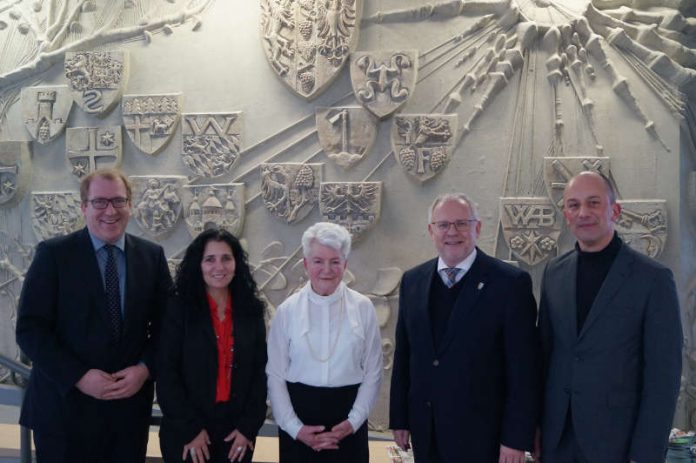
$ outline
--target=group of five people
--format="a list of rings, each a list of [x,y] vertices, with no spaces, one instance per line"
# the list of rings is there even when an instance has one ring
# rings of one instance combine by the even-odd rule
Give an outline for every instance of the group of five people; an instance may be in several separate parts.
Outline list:
[[[277,308],[266,340],[266,307],[239,239],[222,229],[206,229],[189,244],[172,283],[162,247],[126,233],[133,193],[127,178],[119,170],[95,170],[82,180],[80,193],[86,229],[40,243],[24,280],[17,320],[17,343],[33,363],[19,423],[32,429],[38,462],[133,463],[144,462],[154,389],[163,413],[159,442],[165,462],[251,462],[256,437],[265,419],[267,395],[279,428],[280,462],[368,462],[367,418],[379,395],[383,366],[379,325],[370,299],[347,287],[343,280],[351,245],[350,233],[339,225],[321,222],[307,228],[301,240],[308,281]],[[670,270],[628,248],[613,230],[620,211],[611,182],[596,172],[584,172],[570,180],[564,194],[564,217],[577,242],[575,249],[553,260],[545,269],[538,314],[529,273],[485,254],[476,245],[482,227],[476,205],[464,194],[444,194],[435,199],[429,211],[428,230],[439,256],[406,272],[402,278],[391,385],[390,427],[400,448],[413,447],[416,462],[522,463],[528,449],[543,463],[662,463],[680,383],[682,334],[675,286]]]

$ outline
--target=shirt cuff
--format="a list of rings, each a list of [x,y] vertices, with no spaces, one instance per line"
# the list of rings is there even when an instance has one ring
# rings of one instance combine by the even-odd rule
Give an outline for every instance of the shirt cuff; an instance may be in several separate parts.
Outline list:
[[[299,432],[303,425],[299,418],[295,417],[285,426],[284,431],[289,435],[295,440],[296,440]]]
[[[365,419],[359,416],[360,414],[354,410],[352,410],[349,414],[347,419],[351,425],[353,429],[353,433],[357,432],[357,430],[361,427],[365,420]]]

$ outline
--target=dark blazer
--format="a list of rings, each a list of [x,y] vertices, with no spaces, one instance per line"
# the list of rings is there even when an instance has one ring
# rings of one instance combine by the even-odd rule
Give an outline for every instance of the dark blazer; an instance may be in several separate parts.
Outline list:
[[[640,463],[664,462],[667,442],[680,385],[682,334],[677,294],[671,271],[623,243],[598,293],[581,331],[577,335],[576,292],[577,252],[573,250],[551,261],[545,270],[541,294],[539,322],[544,355],[545,395],[542,428],[543,451],[553,449],[559,443],[570,404],[576,439],[586,458],[593,463],[626,463],[629,458]]]
[[[111,402],[114,407],[104,407],[105,402],[84,395],[74,386],[89,369],[95,368],[111,373],[143,361],[154,376],[156,338],[161,314],[172,282],[162,248],[156,244],[125,234],[126,274],[123,332],[120,342],[112,339],[103,282],[91,240],[86,228],[71,234],[41,242],[26,276],[20,297],[16,333],[17,343],[34,364],[21,411],[20,423],[30,428],[46,432],[57,432],[80,426],[91,426],[90,420],[114,412],[114,425],[137,426],[150,417],[154,382],[148,381],[139,392],[130,398]]]
[[[265,419],[267,391],[265,369],[267,356],[264,315],[252,316],[245,305],[249,303],[242,298],[233,299],[233,319],[234,353],[230,401],[215,406],[217,371],[217,345],[207,300],[196,306],[190,306],[175,297],[171,297],[163,324],[158,360],[157,398],[163,413],[163,418],[160,430],[160,443],[165,461],[181,461],[181,455],[184,445],[188,443],[204,428],[209,431],[214,420],[218,428],[223,427],[226,434],[237,428],[247,439],[254,440]]]
[[[437,350],[433,344],[429,311],[430,286],[437,271],[437,258],[405,272],[401,284],[395,350],[391,386],[390,429],[410,429],[416,462],[427,462],[433,422],[436,429],[436,439],[445,462],[461,461],[465,454],[467,461],[482,463],[497,462],[501,443],[514,449],[531,449],[538,417],[540,396],[539,359],[539,341],[536,326],[536,308],[530,276],[525,272],[476,250],[478,254],[464,281],[442,342]]]

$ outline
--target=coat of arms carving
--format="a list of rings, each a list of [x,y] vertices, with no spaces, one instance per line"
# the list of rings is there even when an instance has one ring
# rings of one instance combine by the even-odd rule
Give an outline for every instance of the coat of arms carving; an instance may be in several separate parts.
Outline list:
[[[456,114],[401,114],[395,116],[391,136],[393,151],[398,161],[406,172],[423,182],[443,171],[449,161],[455,140],[458,127]]]
[[[125,95],[122,100],[122,111],[124,126],[128,135],[139,150],[147,154],[153,155],[160,151],[169,141],[173,136],[180,117],[181,107],[181,94],[168,94],[166,95]]]
[[[239,238],[243,227],[245,212],[245,188],[243,183],[229,183],[227,184],[192,185],[184,185],[181,189],[181,195],[183,203],[183,211],[186,225],[193,238],[208,228],[215,227],[223,228]]]
[[[188,179],[184,176],[131,176],[130,179],[133,185],[133,197],[132,201],[133,215],[141,229],[153,237],[162,235],[172,230],[176,224],[182,209],[182,202],[178,192]]]
[[[72,170],[72,174],[79,179],[99,168],[120,166],[122,157],[122,138],[120,125],[111,127],[89,127],[67,128],[66,133],[66,145],[67,157]]]
[[[293,163],[264,163],[260,165],[261,175],[261,195],[266,209],[272,214],[284,220],[288,223],[293,223],[301,220],[312,210],[318,201],[319,186],[321,182],[321,164]]]
[[[25,126],[34,140],[42,144],[46,144],[61,134],[65,127],[73,101],[67,86],[50,86],[48,87],[26,87],[22,89],[21,94],[22,115]]]
[[[65,52],[65,73],[73,98],[79,107],[89,114],[101,116],[110,111],[119,101],[128,76],[128,53],[123,51],[85,51],[81,52]]]
[[[182,141],[182,159],[187,168],[196,175],[209,178],[217,177],[229,172],[238,159],[242,144],[242,115],[240,111],[231,113],[203,114],[183,114]]]
[[[550,200],[545,197],[506,197],[500,199],[500,217],[503,235],[508,246],[513,254],[519,259],[531,266],[537,265],[556,254],[561,230],[561,224],[558,218],[556,209]]]
[[[616,230],[625,243],[634,249],[652,258],[658,258],[663,251],[667,238],[667,209],[665,200],[653,199],[646,200],[622,200],[616,201],[621,205],[622,211],[616,223]]]
[[[351,54],[350,72],[353,91],[359,103],[381,119],[388,116],[405,104],[412,94],[416,85],[418,61],[418,53],[415,49],[408,51],[367,51],[355,52]]]
[[[31,209],[32,227],[37,239],[43,240],[62,235],[68,234],[81,228],[84,224],[83,215],[81,211],[81,202],[79,192],[63,191],[57,191],[53,192],[36,192],[32,193]]]
[[[21,200],[29,186],[32,169],[30,155],[30,146],[28,142],[18,141],[0,141],[0,207],[8,207],[14,205]]]
[[[263,49],[274,73],[297,94],[308,99],[315,97],[320,93],[334,80],[345,63],[349,54],[356,48],[358,40],[359,24],[361,19],[363,0],[261,0],[261,36]]]
[[[584,171],[594,171],[602,174],[611,180],[610,163],[610,157],[583,156],[575,156],[571,157],[544,157],[544,178],[547,192],[553,203],[556,208],[561,211],[563,203],[563,192],[568,181],[574,176]]]
[[[380,215],[381,209],[381,202],[382,182],[322,182],[320,186],[320,211],[323,220],[339,224],[345,227],[351,234],[354,240],[360,238],[365,232],[374,227]]]
[[[316,124],[319,141],[322,148],[329,158],[342,167],[349,168],[359,162],[371,151],[376,138],[378,121],[370,112],[359,106],[352,107],[316,107]]]

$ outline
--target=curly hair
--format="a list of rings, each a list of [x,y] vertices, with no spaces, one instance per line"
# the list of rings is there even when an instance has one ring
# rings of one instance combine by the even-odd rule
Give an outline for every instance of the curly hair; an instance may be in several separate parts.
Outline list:
[[[249,315],[264,317],[265,305],[261,298],[255,281],[252,277],[247,255],[237,238],[224,229],[212,228],[204,231],[195,238],[187,248],[183,259],[177,268],[174,287],[176,295],[191,306],[196,306],[206,299],[206,290],[201,268],[201,264],[205,248],[208,242],[212,241],[223,242],[229,245],[235,260],[235,275],[229,285],[233,300],[244,300],[250,302],[239,306],[247,306],[250,311]]]

